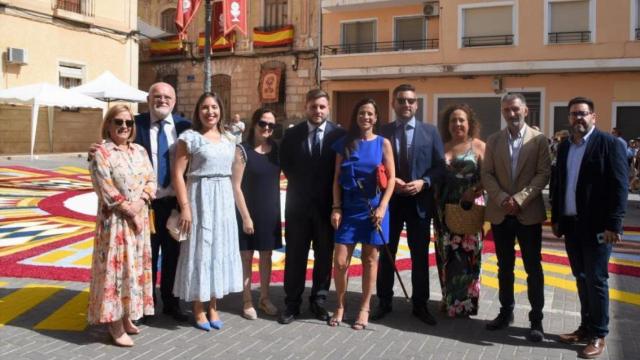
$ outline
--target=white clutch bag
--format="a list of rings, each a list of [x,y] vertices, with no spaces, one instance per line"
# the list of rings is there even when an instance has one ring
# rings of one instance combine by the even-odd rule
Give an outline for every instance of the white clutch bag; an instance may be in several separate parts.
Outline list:
[[[173,209],[168,219],[167,220],[166,227],[171,237],[177,241],[183,241],[187,239],[187,234],[180,231],[180,225],[179,227],[180,219],[180,213],[177,209]]]

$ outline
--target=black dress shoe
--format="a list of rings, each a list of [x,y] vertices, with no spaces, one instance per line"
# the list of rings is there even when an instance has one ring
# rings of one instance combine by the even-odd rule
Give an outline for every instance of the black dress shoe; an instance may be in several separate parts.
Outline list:
[[[371,320],[375,321],[383,319],[386,315],[392,311],[392,307],[389,305],[387,305],[379,304],[373,311],[370,316]]]
[[[534,342],[540,342],[545,339],[544,338],[544,334],[542,325],[541,321],[533,321],[535,322],[531,322],[531,325],[530,330],[527,337],[528,337],[529,341]]]
[[[135,320],[131,320],[132,324],[136,326],[138,326],[143,325],[146,321],[144,316],[140,318]]]
[[[278,318],[278,323],[283,324],[288,324],[292,323],[299,314],[300,313],[298,309],[294,309],[290,308],[287,307],[283,312],[281,312]]]
[[[321,305],[313,301],[310,305],[310,311],[315,315],[316,319],[323,321],[328,321],[330,318],[329,314],[325,308]]]
[[[165,308],[163,309],[163,313],[170,316],[175,320],[179,322],[186,322],[190,319],[186,312],[182,311],[179,307],[172,307],[170,308]]]
[[[501,313],[495,318],[495,319],[486,324],[486,329],[491,331],[505,328],[512,324],[514,322],[514,318],[513,313],[507,313],[509,314]]]
[[[431,315],[426,306],[414,306],[412,311],[413,315],[425,323],[432,326],[437,324],[437,322],[435,318]]]

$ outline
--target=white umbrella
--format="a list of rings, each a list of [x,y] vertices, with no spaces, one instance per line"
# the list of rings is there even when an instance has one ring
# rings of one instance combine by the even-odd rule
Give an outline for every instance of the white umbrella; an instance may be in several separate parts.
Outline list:
[[[31,122],[31,137],[30,150],[31,158],[33,159],[35,140],[38,118],[39,106],[45,106],[49,107],[48,117],[49,119],[49,136],[50,142],[52,141],[53,107],[70,107],[93,108],[101,108],[104,110],[106,104],[88,96],[63,88],[46,83],[37,83],[39,84],[28,85],[8,89],[0,90],[0,103],[28,105],[32,105]]]
[[[115,77],[111,72],[106,71],[94,80],[82,85],[73,88],[70,90],[108,102],[118,100],[133,102],[143,103],[147,102],[147,93],[129,85]]]

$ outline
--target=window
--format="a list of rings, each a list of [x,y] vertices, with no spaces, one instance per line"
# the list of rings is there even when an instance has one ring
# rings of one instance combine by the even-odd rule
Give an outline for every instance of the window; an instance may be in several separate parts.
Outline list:
[[[640,0],[631,0],[631,10],[630,14],[631,18],[631,40],[640,40]]]
[[[426,48],[426,21],[424,16],[417,16],[413,17],[407,17],[395,18],[395,27],[394,50],[417,50]]]
[[[635,139],[640,137],[640,123],[638,120],[640,117],[640,103],[628,104],[614,104],[615,112],[615,125],[611,124],[621,131],[623,139],[627,140]]]
[[[176,9],[174,8],[170,8],[165,10],[161,13],[161,20],[160,25],[162,30],[169,33],[176,33],[177,31],[175,23],[176,15]]]
[[[268,29],[271,28],[280,28],[288,24],[288,7],[287,0],[264,0],[264,27]]]
[[[562,103],[554,106],[552,104],[553,110],[553,119],[554,117],[553,126],[553,133],[554,135],[560,131],[565,130],[570,131],[571,129],[568,119],[569,113],[566,103]]]
[[[494,6],[472,7],[462,9],[462,32],[461,47],[468,47],[504,45],[510,45],[514,44],[514,27],[513,23],[514,19],[514,9],[513,5],[502,5],[500,6]]]
[[[548,3],[548,43],[579,43],[591,41],[591,34],[590,25],[591,21],[590,0],[579,0],[575,1],[553,1]]]
[[[456,104],[465,103],[471,106],[476,114],[476,118],[481,122],[480,133],[480,138],[486,140],[488,136],[500,130],[502,125],[501,116],[501,97],[494,95],[482,95],[478,94],[478,95],[437,97],[437,114],[441,114],[449,106]],[[438,118],[438,122],[442,119]]]
[[[70,88],[78,86],[82,84],[84,77],[84,66],[79,65],[63,64],[58,65],[59,81],[59,86],[66,88]]]
[[[375,45],[376,20],[371,20],[369,21],[358,21],[346,23],[342,23],[342,44],[344,53],[358,53],[375,52],[376,44]]]
[[[56,0],[55,4],[55,8],[58,9],[76,13],[89,16],[93,16],[93,0]]]

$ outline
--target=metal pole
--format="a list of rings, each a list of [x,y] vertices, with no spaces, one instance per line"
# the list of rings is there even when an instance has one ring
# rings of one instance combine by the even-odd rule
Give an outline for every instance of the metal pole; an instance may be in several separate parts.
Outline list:
[[[211,92],[211,77],[212,73],[211,54],[211,44],[212,22],[212,0],[205,0],[205,33],[204,56],[204,92]]]

